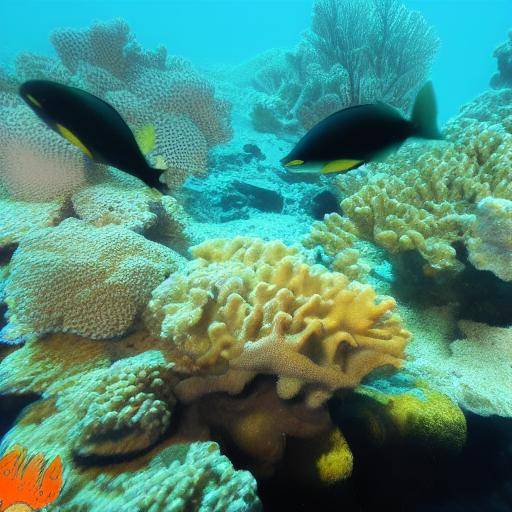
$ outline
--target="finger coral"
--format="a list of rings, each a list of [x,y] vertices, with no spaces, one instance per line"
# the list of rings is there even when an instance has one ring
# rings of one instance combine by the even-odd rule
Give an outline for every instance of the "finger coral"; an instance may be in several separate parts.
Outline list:
[[[421,144],[409,144],[385,163],[376,163],[369,165],[365,176],[357,189],[353,190],[352,181],[342,176],[336,179],[336,184],[344,198],[341,202],[341,207],[346,217],[334,225],[331,218],[314,227],[308,242],[324,245],[327,251],[333,252],[333,239],[340,240],[341,255],[345,249],[345,240],[351,240],[354,235],[354,225],[359,236],[376,244],[393,254],[416,250],[424,260],[424,272],[428,275],[441,271],[456,272],[465,268],[457,258],[455,243],[465,243],[475,219],[474,215],[477,203],[482,199],[489,196],[506,199],[512,198],[512,187],[509,177],[510,163],[512,159],[512,136],[500,125],[491,126],[473,121],[467,123],[460,119],[451,123],[452,136],[458,141],[428,148]],[[333,233],[326,237],[325,232]]]
[[[5,290],[9,322],[8,331],[15,337],[25,334],[56,332],[71,332],[94,338],[108,338],[121,335],[130,329],[149,298],[151,291],[176,268],[180,257],[170,249],[152,242],[129,230],[112,225],[99,228],[70,217],[54,228],[45,228],[31,232],[22,239],[12,259],[11,270]]]
[[[195,247],[191,252],[196,259],[184,270],[163,283],[154,292],[145,316],[146,322],[154,334],[171,342],[178,353],[177,368],[190,376],[177,385],[178,398],[188,401],[215,390],[236,394],[258,374],[277,375],[277,394],[286,400],[302,394],[311,407],[319,406],[337,389],[355,387],[361,379],[375,368],[384,365],[399,366],[409,334],[402,326],[397,316],[390,314],[395,305],[394,299],[385,298],[378,302],[373,288],[351,283],[344,275],[306,264],[296,251],[278,242],[264,242],[260,240],[238,238],[233,240],[213,240]]]

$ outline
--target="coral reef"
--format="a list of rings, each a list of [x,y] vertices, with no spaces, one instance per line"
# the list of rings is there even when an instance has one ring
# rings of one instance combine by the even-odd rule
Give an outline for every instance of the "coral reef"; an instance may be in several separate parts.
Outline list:
[[[314,3],[311,28],[295,51],[283,53],[276,52],[269,54],[263,66],[258,70],[254,80],[254,87],[265,94],[255,106],[251,116],[255,125],[259,130],[277,132],[306,130],[330,114],[345,107],[379,100],[387,102],[404,111],[408,110],[418,88],[425,79],[439,43],[431,28],[420,13],[409,10],[397,0],[373,0],[369,2],[354,0],[342,2],[338,0],[318,0]]]
[[[176,268],[180,259],[172,250],[147,240],[131,231],[112,225],[98,228],[77,219],[69,218],[53,228],[46,228],[32,231],[21,240],[11,262],[9,275],[5,290],[9,323],[3,336],[14,338],[25,335],[53,332],[71,332],[95,338],[108,338],[118,336],[130,329],[149,298],[151,291]]]
[[[512,29],[508,35],[508,40],[498,46],[495,50],[493,55],[497,60],[498,72],[491,78],[491,86],[495,88],[512,88]]]
[[[279,242],[266,243],[257,239],[238,238],[233,240],[213,240],[195,247],[192,252],[196,259],[188,267],[160,285],[153,293],[146,316],[146,322],[154,334],[170,341],[181,355],[177,363],[178,369],[191,375],[177,386],[179,399],[190,401],[206,393],[223,390],[236,395],[259,373],[278,375],[277,392],[280,397],[288,399],[304,393],[308,404],[313,407],[320,405],[337,389],[355,387],[365,375],[381,365],[398,366],[409,335],[396,316],[389,315],[395,304],[389,297],[377,303],[373,288],[351,284],[344,275],[328,272],[321,267],[310,266],[292,249]],[[221,367],[224,373],[215,375]]]
[[[176,57],[168,57],[165,48],[161,47],[152,53],[142,49],[122,19],[106,23],[96,23],[84,30],[58,29],[51,35],[51,41],[61,60],[29,54],[21,54],[17,60],[15,81],[20,82],[28,79],[41,78],[54,80],[82,88],[112,103],[125,118],[132,129],[136,130],[150,124],[156,127],[156,140],[154,150],[147,156],[154,164],[165,169],[164,180],[170,187],[178,187],[189,175],[206,173],[208,149],[230,139],[232,132],[230,122],[230,103],[215,96],[214,86],[195,71],[190,63]],[[34,138],[44,137],[59,139],[55,152],[60,148],[64,153],[52,168],[59,176],[64,173],[69,181],[77,173],[67,173],[64,164],[76,157],[76,150],[47,130],[34,129],[24,147],[33,159],[44,159]],[[16,109],[3,111],[3,117],[23,131],[23,126],[15,111],[26,108],[13,99]],[[7,144],[5,149],[14,155],[5,174],[24,157],[17,147]],[[4,88],[7,95],[13,92],[7,80]],[[25,167],[34,162],[29,160]]]
[[[0,181],[14,199],[44,202],[68,195],[77,189],[85,185],[87,170],[94,165],[86,160],[80,151],[44,125],[26,105],[19,105],[12,108],[0,108]]]
[[[410,308],[399,308],[414,334],[414,338],[407,348],[408,357],[405,369],[418,379],[427,381],[430,387],[447,395],[462,408],[483,416],[495,415],[507,417],[512,416],[512,402],[510,394],[502,392],[512,386],[511,351],[512,328],[495,327],[466,320],[455,321],[453,308],[432,308],[425,311],[415,311]],[[460,335],[458,340],[454,330],[458,328]]]
[[[476,211],[476,221],[473,227],[471,236],[467,241],[470,262],[478,269],[492,271],[496,276],[505,281],[512,281],[512,201],[488,197],[478,203]]]
[[[464,268],[463,263],[457,259],[455,244],[465,242],[475,221],[474,213],[478,202],[488,196],[512,200],[512,189],[508,178],[510,162],[512,158],[512,136],[500,125],[490,125],[461,117],[453,121],[449,127],[450,143],[429,148],[423,144],[410,143],[385,163],[375,163],[367,166],[366,174],[354,183],[353,179],[342,176],[336,179],[336,185],[344,198],[340,203],[346,218],[334,225],[331,217],[322,224],[314,226],[309,241],[326,246],[326,252],[334,253],[332,241],[319,233],[331,232],[340,245],[340,255],[344,254],[346,242],[354,236],[354,224],[357,229],[357,235],[376,244],[392,254],[416,250],[424,260],[424,274],[433,275],[441,271],[456,272]],[[339,231],[349,231],[341,236]]]

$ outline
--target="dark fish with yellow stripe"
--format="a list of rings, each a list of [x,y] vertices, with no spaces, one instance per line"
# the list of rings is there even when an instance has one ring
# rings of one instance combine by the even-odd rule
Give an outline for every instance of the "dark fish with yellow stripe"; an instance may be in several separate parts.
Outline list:
[[[94,161],[115,167],[140,179],[149,186],[161,190],[165,187],[159,179],[162,170],[153,168],[148,164],[134,135],[119,113],[109,104],[97,97],[83,90],[46,80],[30,80],[21,85],[19,91],[22,98],[47,125],[80,149]],[[154,141],[154,128],[149,127],[145,134],[147,152]]]
[[[439,140],[444,139],[437,126],[437,109],[433,86],[429,81],[420,91],[416,99],[410,120],[405,118],[394,108],[383,103],[372,104],[350,107],[334,113],[314,126],[298,143],[288,156],[281,161],[288,170],[294,172],[319,172],[323,174],[345,172],[372,161],[380,161],[400,147],[410,137]]]

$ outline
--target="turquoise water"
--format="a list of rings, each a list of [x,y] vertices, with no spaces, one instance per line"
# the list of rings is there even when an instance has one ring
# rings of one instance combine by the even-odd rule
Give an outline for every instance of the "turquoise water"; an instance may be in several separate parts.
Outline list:
[[[0,512],[339,512],[512,512],[512,0],[0,0]]]
[[[85,27],[93,21],[122,17],[127,20],[143,46],[149,49],[163,43],[172,53],[184,56],[200,66],[240,63],[270,48],[293,47],[308,26],[311,12],[311,0],[235,0],[227,1],[205,0],[200,1],[190,0],[176,1],[168,0],[140,2],[131,1],[27,0],[22,2],[4,0],[0,28],[3,43],[0,49],[0,59],[10,60],[15,53],[21,50],[35,51],[47,54],[52,52],[46,35],[57,26]],[[436,29],[442,41],[442,45],[433,67],[432,76],[437,88],[442,121],[454,115],[461,104],[466,103],[486,87],[495,65],[489,55],[509,28],[512,5],[511,0],[423,0],[404,2],[412,9],[419,10]]]

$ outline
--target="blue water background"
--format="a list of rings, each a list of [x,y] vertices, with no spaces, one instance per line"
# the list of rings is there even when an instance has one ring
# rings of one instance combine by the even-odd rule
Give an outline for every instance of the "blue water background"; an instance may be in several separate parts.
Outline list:
[[[0,0],[0,64],[12,61],[14,55],[20,51],[53,54],[47,35],[55,28],[64,26],[85,27],[95,20],[105,21],[120,16],[128,21],[139,42],[145,47],[153,48],[160,44],[166,45],[170,53],[186,57],[198,66],[239,63],[271,48],[280,47],[293,47],[309,25],[313,0],[115,0],[111,1],[49,0]],[[404,2],[407,6],[420,11],[436,28],[442,42],[432,73],[440,106],[440,119],[444,120],[456,113],[461,105],[486,89],[496,67],[492,52],[496,45],[505,39],[507,32],[512,26],[512,0],[410,0]]]

